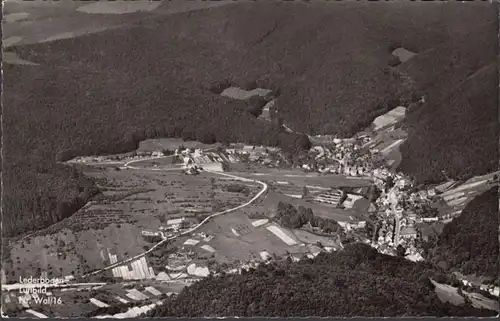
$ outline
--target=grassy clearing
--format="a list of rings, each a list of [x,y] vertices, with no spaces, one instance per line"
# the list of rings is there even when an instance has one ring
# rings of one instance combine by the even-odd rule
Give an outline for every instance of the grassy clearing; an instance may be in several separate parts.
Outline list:
[[[294,235],[302,242],[308,244],[315,244],[319,242],[324,246],[327,247],[337,247],[338,243],[331,239],[331,238],[323,236],[320,236],[304,230],[296,229],[298,230],[293,230]]]
[[[500,309],[498,300],[494,300],[487,298],[480,294],[476,293],[471,293],[465,292],[465,294],[471,301],[473,306],[477,308],[487,309],[495,311],[500,312]]]
[[[231,263],[238,261],[260,260],[260,252],[265,251],[273,255],[282,256],[288,252],[293,253],[304,253],[308,250],[298,245],[289,246],[271,232],[262,227],[256,228],[252,226],[251,221],[243,212],[237,212],[216,218],[201,229],[204,232],[216,236],[207,243],[202,242],[196,245],[201,248],[203,244],[207,244],[215,249],[214,255],[214,259],[219,262]],[[290,232],[285,229],[280,227],[286,234],[295,239],[297,238]],[[232,231],[232,229],[236,230],[240,236],[236,236]],[[199,252],[207,254],[206,250],[200,249]]]
[[[438,283],[433,280],[431,280],[435,287],[435,291],[439,299],[443,302],[449,302],[455,305],[460,305],[465,303],[465,299],[457,292],[457,288],[453,287],[449,285],[443,284]]]
[[[5,104],[17,108],[4,111],[5,134],[13,133],[5,140],[5,202],[8,206],[4,229],[10,233],[20,233],[46,226],[71,214],[74,209],[59,213],[58,206],[80,198],[84,204],[90,195],[80,196],[78,191],[83,182],[73,178],[53,162],[60,153],[81,154],[131,150],[141,137],[172,136],[190,138],[212,133],[220,141],[255,141],[289,146],[289,135],[278,132],[248,115],[241,104],[230,103],[206,90],[211,84],[227,79],[237,84],[256,79],[267,87],[279,87],[281,93],[278,106],[286,123],[296,130],[305,132],[349,134],[365,127],[377,116],[387,111],[394,100],[407,93],[408,88],[400,88],[402,73],[411,75],[420,90],[429,91],[431,102],[414,115],[410,142],[403,150],[402,168],[423,180],[427,178],[442,179],[442,168],[452,167],[454,176],[482,172],[499,164],[490,157],[497,148],[494,126],[487,127],[497,118],[497,68],[494,64],[484,72],[477,72],[482,66],[496,60],[497,16],[491,6],[483,5],[395,3],[381,5],[355,2],[270,2],[260,1],[187,14],[161,15],[125,30],[112,30],[91,36],[15,48],[21,57],[43,64],[35,69],[8,65],[5,70]],[[53,21],[46,20],[29,28],[15,27],[25,36],[24,44],[67,32],[87,32],[89,17],[84,14],[63,15]],[[420,53],[395,72],[387,69],[387,59],[395,45]],[[92,21],[96,29],[119,23],[119,19],[95,15]],[[443,156],[439,161],[430,160],[436,155]],[[159,101],[160,97],[169,97],[169,101]],[[49,195],[57,195],[57,200],[49,199]],[[442,135],[442,128],[447,128],[447,135]]]
[[[80,275],[91,270],[103,267],[109,263],[108,250],[113,254],[117,254],[119,259],[138,254],[144,252],[144,246],[152,245],[141,237],[141,228],[130,224],[120,224],[119,226],[112,224],[97,230],[90,230],[74,232],[65,228],[57,233],[48,235],[29,237],[20,242],[14,244],[11,250],[11,259],[5,262],[8,280],[18,280],[19,277],[40,276],[41,272],[47,271],[50,277],[63,277],[67,275]]]
[[[243,171],[235,171],[234,174],[239,176],[268,181],[286,181],[297,186],[310,185],[325,187],[360,187],[371,186],[371,180],[363,178],[354,178],[337,175],[323,175],[316,173],[305,173],[299,169],[287,170],[280,170],[273,168],[258,168],[255,172]]]
[[[96,171],[92,170],[86,173],[97,179],[103,192],[96,201],[85,209],[39,233],[30,240],[25,240],[14,245],[11,251],[12,262],[8,265],[10,273],[9,278],[14,279],[21,275],[39,275],[41,271],[49,271],[55,278],[70,274],[79,275],[85,271],[102,267],[109,263],[107,251],[118,255],[118,260],[144,252],[144,247],[153,245],[141,237],[141,231],[156,231],[171,218],[183,216],[193,217],[195,221],[197,215],[207,215],[220,210],[237,206],[245,202],[261,188],[255,184],[248,185],[250,195],[225,191],[230,183],[211,174],[203,174],[196,176],[188,176],[176,173],[127,170],[117,171],[111,167]],[[202,210],[200,214],[186,213],[190,209]]]

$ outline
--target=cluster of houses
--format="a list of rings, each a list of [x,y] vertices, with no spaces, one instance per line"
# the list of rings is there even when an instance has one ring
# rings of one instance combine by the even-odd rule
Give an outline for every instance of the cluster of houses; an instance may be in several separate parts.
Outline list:
[[[233,164],[245,162],[249,162],[258,163],[267,166],[278,166],[282,161],[281,156],[279,152],[279,148],[238,144],[230,144],[227,148],[212,150],[192,149],[176,150],[174,155],[179,155],[183,160],[184,166],[190,174],[198,172],[195,170],[204,170],[221,172],[227,170],[229,164]]]
[[[481,290],[489,292],[490,294],[494,296],[499,297],[500,289],[498,286],[490,285],[486,285],[482,284],[480,287]]]
[[[201,149],[185,149],[181,151],[178,148],[175,152],[175,155],[182,157],[184,166],[186,170],[198,169],[197,168],[209,171],[221,172],[224,171],[224,164],[230,161],[229,159],[225,159],[221,154],[214,152],[208,152]]]
[[[434,188],[412,192],[412,184],[410,180],[403,175],[398,173],[393,173],[386,168],[378,168],[373,171],[372,175],[375,186],[381,190],[381,194],[376,203],[378,210],[377,217],[379,220],[380,227],[371,240],[373,246],[377,248],[385,248],[387,252],[394,252],[394,250],[399,244],[406,248],[406,257],[416,261],[423,259],[417,244],[417,239],[427,240],[430,235],[437,234],[441,232],[444,225],[443,220],[453,216],[452,214],[439,217],[435,216],[422,217],[421,215],[417,215],[416,210],[422,206],[430,206],[433,199],[437,194]]]
[[[190,228],[193,222],[192,220],[185,217],[179,217],[181,218],[177,218],[171,219],[166,221],[166,226],[163,226],[159,227],[160,234],[161,232],[166,238],[170,237],[179,233],[186,229]]]
[[[285,161],[280,153],[280,149],[275,147],[256,146],[250,145],[241,144],[237,143],[238,144],[230,144],[228,148],[225,149],[225,153],[230,157],[233,157],[234,162],[243,162],[247,161],[249,162],[258,163],[265,166],[274,167],[279,165]]]
[[[362,145],[369,139],[368,136],[364,136],[354,139],[345,139],[333,138],[329,144],[319,145],[312,147],[309,152],[313,158],[306,164],[302,164],[302,168],[307,171],[317,171],[321,173],[330,173],[349,176],[365,176],[371,169],[370,155],[367,151],[362,149]]]

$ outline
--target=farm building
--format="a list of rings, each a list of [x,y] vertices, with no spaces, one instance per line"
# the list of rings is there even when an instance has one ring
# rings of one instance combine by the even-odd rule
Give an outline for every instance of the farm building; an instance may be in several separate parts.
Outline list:
[[[166,225],[167,223],[167,227],[165,229],[166,231],[175,230],[181,229],[189,227],[190,223],[191,222],[184,217],[182,217],[180,218],[167,220]]]
[[[205,163],[201,165],[202,169],[208,171],[219,172],[223,172],[224,170],[224,168],[223,163],[219,162],[211,162],[209,163]]]
[[[145,236],[159,236],[159,233],[158,232],[142,231],[142,235]]]
[[[179,225],[187,219],[184,217],[180,217],[182,218],[170,219],[172,220],[167,220],[166,224],[169,225]]]
[[[144,239],[149,242],[155,243],[161,240],[161,236],[160,233],[156,232],[145,231],[141,231],[143,232],[141,233]]]
[[[151,156],[154,157],[160,157],[164,156],[164,153],[161,151],[154,151]]]
[[[196,216],[196,214],[202,214],[210,212],[210,210],[206,208],[188,208],[184,209],[184,211],[185,213],[192,217],[192,216]]]
[[[429,217],[427,218],[421,218],[421,221],[426,222],[434,222],[438,221],[438,217]]]

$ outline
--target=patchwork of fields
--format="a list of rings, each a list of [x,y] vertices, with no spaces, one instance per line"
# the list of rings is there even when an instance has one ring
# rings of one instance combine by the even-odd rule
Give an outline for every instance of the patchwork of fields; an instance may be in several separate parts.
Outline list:
[[[104,267],[110,260],[101,256],[100,251],[109,250],[120,259],[139,254],[152,245],[151,240],[146,239],[140,234],[144,231],[153,232],[166,225],[168,220],[185,216],[194,223],[214,212],[235,207],[245,202],[262,187],[250,182],[246,183],[248,194],[228,191],[227,187],[235,182],[209,173],[193,176],[167,171],[117,170],[112,166],[99,169],[89,168],[87,174],[97,180],[102,193],[85,207],[70,217],[14,244],[12,248],[12,260],[6,262],[6,267],[9,272],[8,279],[16,280],[19,276],[38,275],[40,271],[47,271],[52,275],[80,275],[91,270]]]

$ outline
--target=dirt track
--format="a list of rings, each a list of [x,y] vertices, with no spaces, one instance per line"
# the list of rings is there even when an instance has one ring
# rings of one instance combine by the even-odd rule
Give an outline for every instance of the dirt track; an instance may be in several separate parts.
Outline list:
[[[148,250],[142,253],[121,261],[108,266],[104,268],[90,273],[83,276],[84,277],[91,275],[95,275],[105,271],[130,262],[135,260],[153,251],[160,246],[179,237],[184,236],[190,234],[209,222],[212,218],[230,213],[236,211],[249,205],[256,201],[259,197],[266,193],[268,189],[268,185],[265,183],[257,180],[240,177],[234,175],[223,173],[215,172],[211,172],[211,173],[224,176],[229,177],[243,181],[249,181],[256,182],[262,185],[263,189],[256,194],[252,199],[245,203],[234,208],[215,213],[211,215],[206,218],[200,223],[192,228],[178,235],[168,238],[166,238],[156,244]],[[136,162],[144,161],[146,159],[137,160],[128,162],[123,166],[133,169],[140,169],[144,170],[146,168],[136,168],[129,165]],[[153,170],[160,170],[158,169],[150,169]]]

